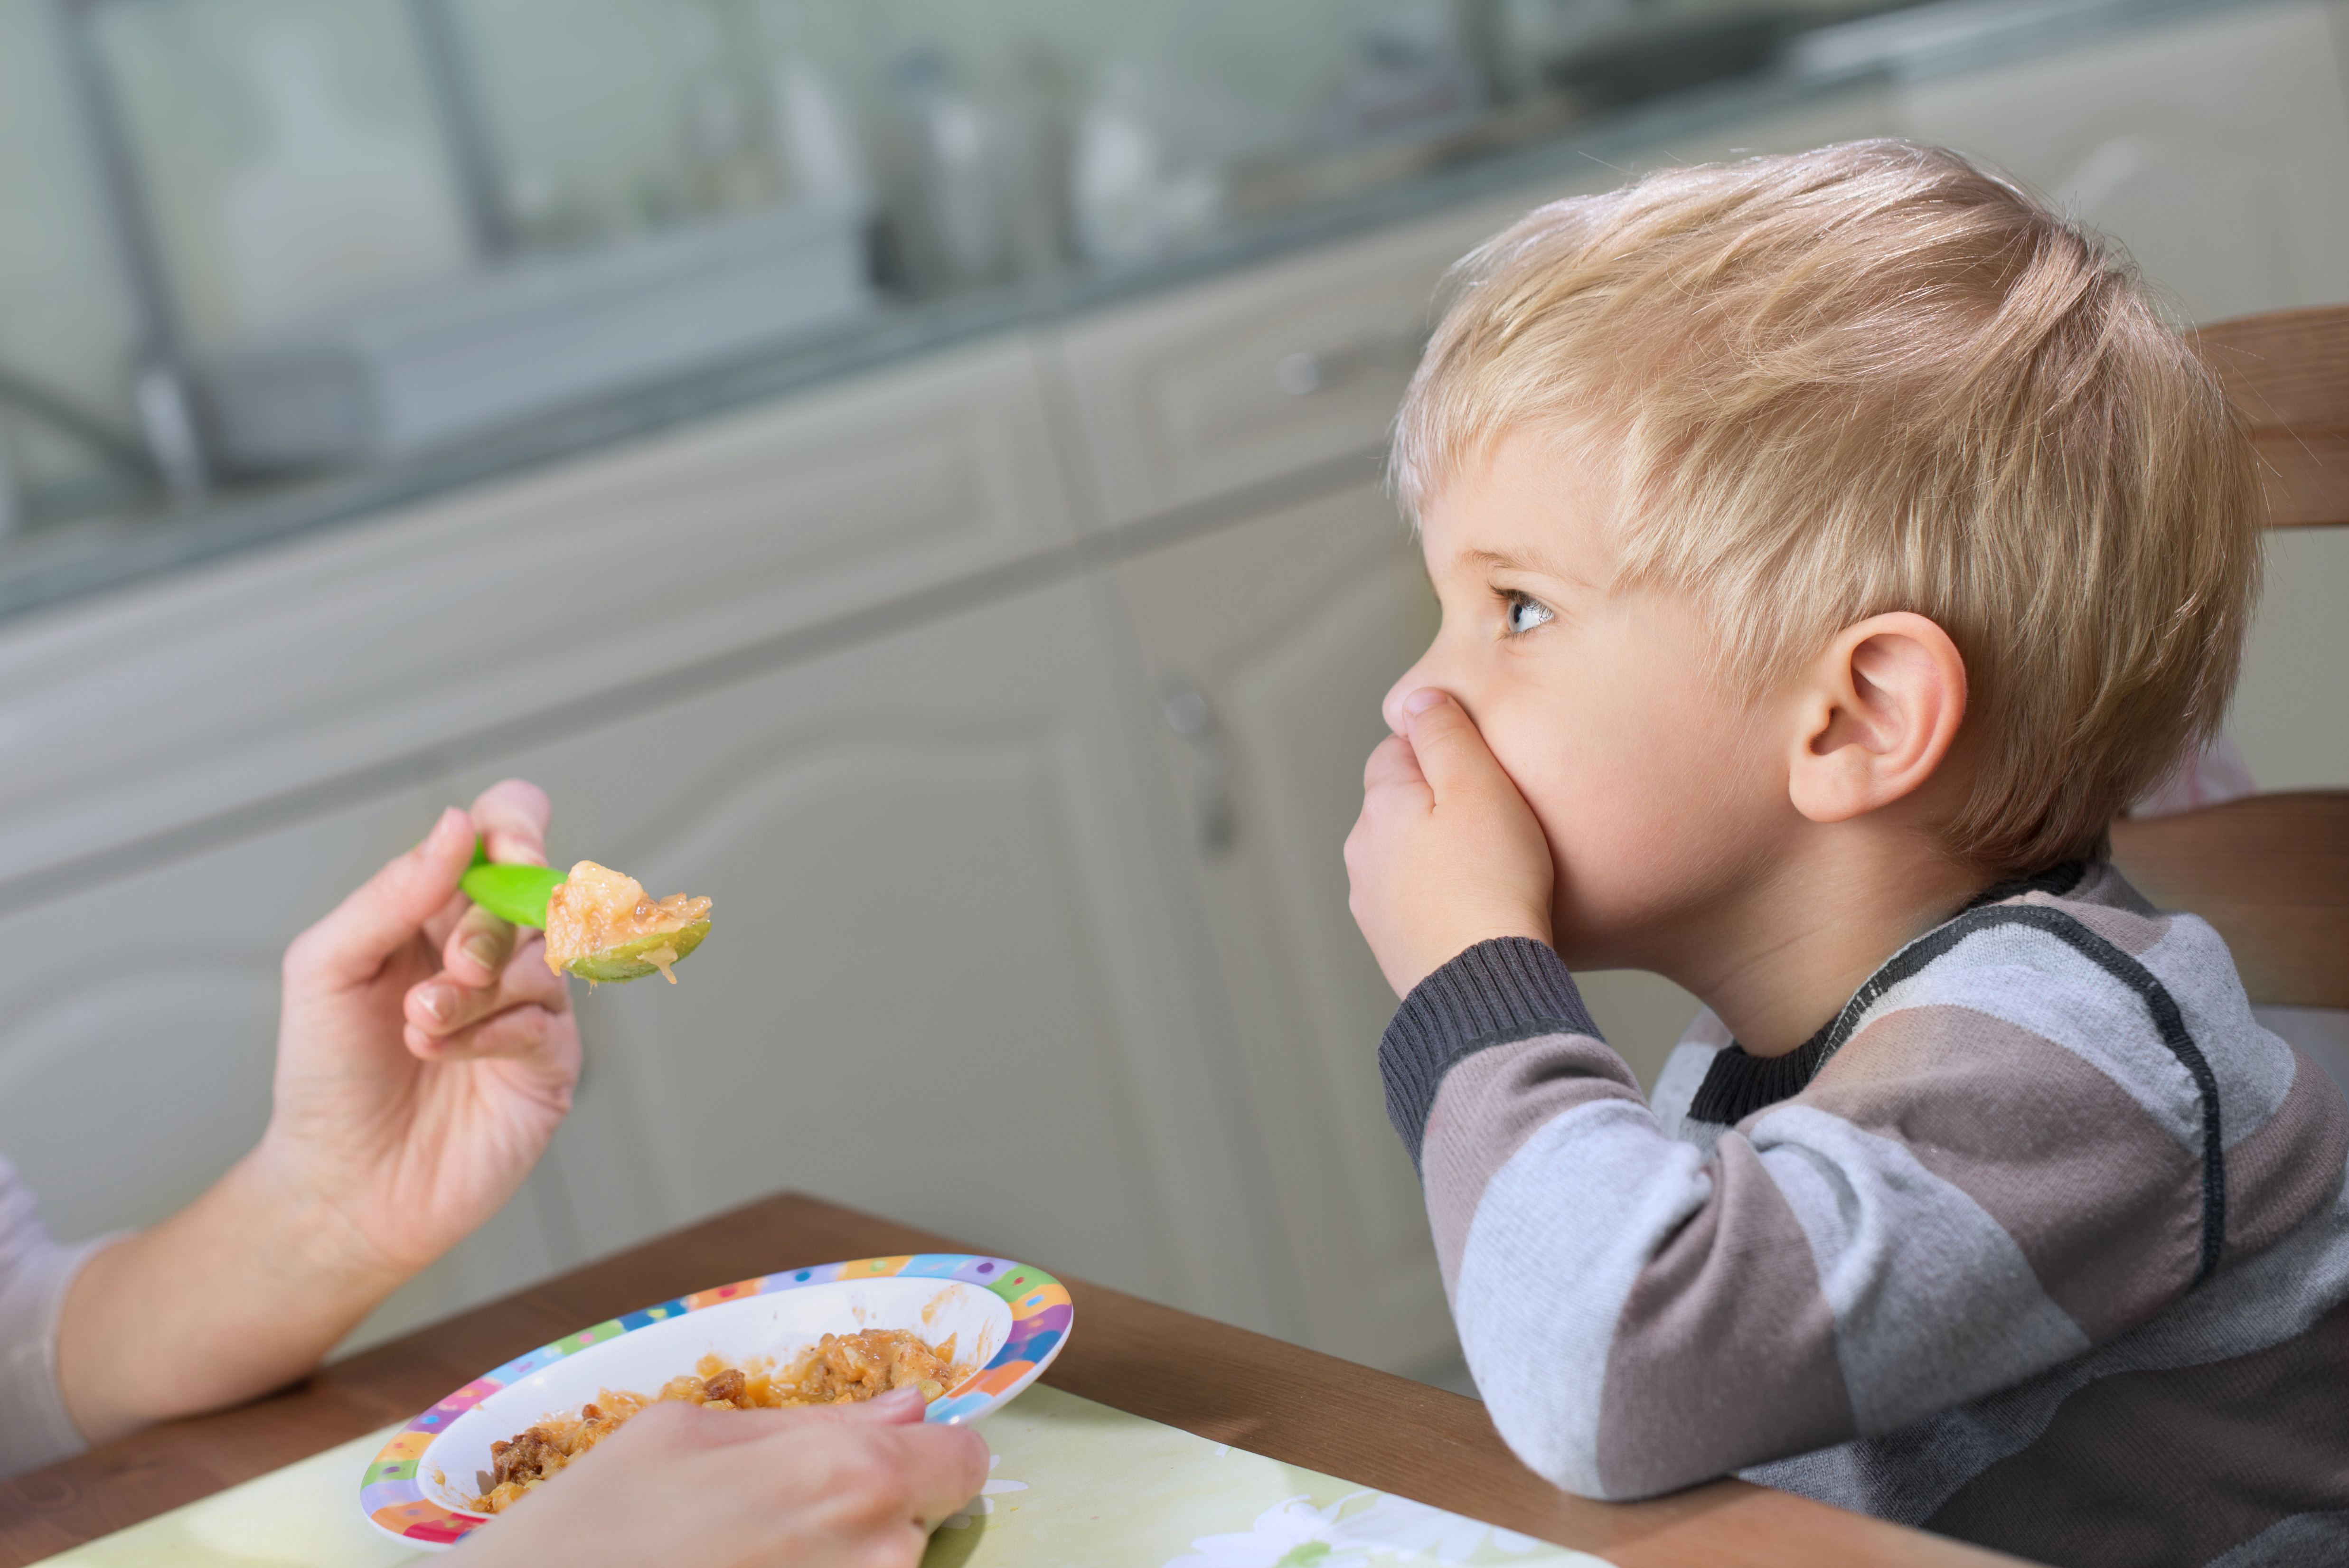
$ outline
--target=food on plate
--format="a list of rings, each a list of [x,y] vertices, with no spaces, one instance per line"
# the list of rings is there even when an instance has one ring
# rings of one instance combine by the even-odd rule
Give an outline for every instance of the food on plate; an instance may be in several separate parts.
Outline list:
[[[544,928],[547,961],[551,969],[595,981],[630,981],[658,970],[672,985],[677,981],[671,967],[697,947],[709,932],[711,898],[678,894],[652,900],[636,880],[587,860],[574,863],[566,878],[547,895]]]
[[[715,1355],[702,1357],[694,1374],[671,1378],[655,1397],[605,1389],[575,1415],[546,1417],[514,1437],[492,1444],[492,1470],[476,1478],[482,1490],[467,1506],[494,1515],[600,1442],[634,1415],[660,1401],[681,1401],[720,1410],[854,1403],[910,1384],[921,1387],[926,1400],[934,1401],[972,1374],[973,1367],[954,1362],[955,1336],[933,1346],[908,1330],[872,1330],[825,1336],[779,1370],[761,1357],[743,1367],[730,1366]]]

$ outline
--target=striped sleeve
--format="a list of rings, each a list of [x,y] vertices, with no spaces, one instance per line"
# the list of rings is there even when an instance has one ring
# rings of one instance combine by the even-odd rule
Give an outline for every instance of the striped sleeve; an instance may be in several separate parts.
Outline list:
[[[1458,957],[1410,997],[1381,1046],[1392,1113],[1419,1158],[1439,1256],[1465,1354],[1497,1427],[1528,1466],[1574,1492],[1611,1499],[1649,1495],[1760,1462],[1892,1430],[2068,1360],[2158,1310],[2199,1278],[2206,1249],[2206,1132],[2197,1082],[2148,1025],[2146,998],[2037,928],[2013,925],[1967,938],[1961,962],[1938,963],[1877,997],[1857,1030],[1806,1089],[1706,1140],[1672,1139],[1582,1012],[1562,962],[1538,943],[1487,944]],[[2325,1161],[2293,1121],[2288,1059],[2230,1070],[2279,1128],[2267,1140]]]

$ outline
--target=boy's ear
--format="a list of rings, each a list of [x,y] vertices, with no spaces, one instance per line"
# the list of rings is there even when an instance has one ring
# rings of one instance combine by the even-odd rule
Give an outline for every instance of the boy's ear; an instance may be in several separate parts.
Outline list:
[[[1947,634],[1930,619],[1912,613],[1898,612],[1868,618],[1841,631],[1797,684],[1789,786],[1792,803],[1806,818],[1823,823],[1847,820],[1890,804],[1915,791],[1936,772],[1956,739],[1966,703],[1967,683],[1963,659]]]

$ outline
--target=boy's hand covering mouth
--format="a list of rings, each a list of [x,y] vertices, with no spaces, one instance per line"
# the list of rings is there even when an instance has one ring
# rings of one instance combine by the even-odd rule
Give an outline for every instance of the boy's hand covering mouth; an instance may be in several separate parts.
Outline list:
[[[1554,870],[1547,841],[1537,820],[1459,704],[1435,688],[1422,688],[1403,702],[1406,733],[1390,737],[1374,750],[1365,769],[1363,807],[1345,846],[1352,914],[1399,998],[1454,956],[1485,939],[1517,936],[1549,942]]]

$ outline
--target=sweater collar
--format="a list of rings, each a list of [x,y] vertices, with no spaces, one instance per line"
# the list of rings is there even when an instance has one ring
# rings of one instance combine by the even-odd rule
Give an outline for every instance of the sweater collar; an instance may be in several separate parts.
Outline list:
[[[1688,1119],[1733,1127],[1755,1111],[1799,1094],[1856,1029],[1861,1010],[1847,1004],[1794,1051],[1773,1057],[1754,1057],[1734,1040],[1718,1051],[1687,1112]],[[1956,914],[2038,892],[2058,898],[2078,888],[2090,868],[2085,860],[2061,863],[2030,875],[1992,884],[1970,900]],[[1855,993],[1855,997],[1870,994],[1877,975]]]

